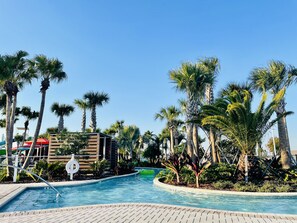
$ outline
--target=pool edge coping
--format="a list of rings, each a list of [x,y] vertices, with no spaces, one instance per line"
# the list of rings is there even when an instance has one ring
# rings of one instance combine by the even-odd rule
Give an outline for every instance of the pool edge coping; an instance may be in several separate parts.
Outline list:
[[[274,192],[246,192],[232,191],[216,190],[204,189],[196,188],[192,188],[180,186],[175,186],[167,184],[160,182],[160,178],[155,178],[153,182],[155,186],[172,191],[183,191],[181,192],[200,194],[200,193],[209,194],[231,195],[250,196],[269,197],[297,197],[297,192],[278,192],[280,193]]]

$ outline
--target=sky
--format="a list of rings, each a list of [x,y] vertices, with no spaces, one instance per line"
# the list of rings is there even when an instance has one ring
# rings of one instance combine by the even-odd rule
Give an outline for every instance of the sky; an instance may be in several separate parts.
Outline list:
[[[215,56],[219,58],[221,66],[215,89],[216,93],[230,82],[245,82],[253,68],[266,66],[271,59],[281,60],[288,64],[297,66],[297,15],[297,0],[251,0],[247,1],[229,0],[211,0],[207,1],[197,0],[101,0],[60,0],[25,0],[0,0],[0,55],[12,54],[19,50],[26,50],[31,58],[39,54],[43,54],[50,58],[57,58],[64,63],[64,70],[68,76],[68,80],[58,84],[52,83],[47,93],[45,112],[41,132],[50,127],[57,126],[58,119],[49,109],[54,102],[72,104],[75,99],[80,99],[88,91],[107,92],[110,97],[109,103],[97,109],[98,128],[105,129],[117,120],[124,120],[126,125],[137,125],[142,133],[148,130],[158,133],[165,127],[165,122],[155,121],[154,116],[161,108],[177,104],[177,100],[186,96],[182,93],[177,92],[169,78],[168,72],[179,67],[182,62],[194,62],[201,58]],[[19,93],[18,106],[30,106],[35,110],[39,110],[41,96],[39,92],[39,81],[34,81],[32,85],[28,85]],[[65,126],[71,131],[80,131],[81,111],[77,109],[72,115],[65,118]],[[297,148],[297,139],[296,134],[297,114],[287,117],[292,150]],[[287,110],[297,113],[296,85],[287,89]],[[33,135],[36,122],[31,122],[29,134]],[[20,128],[24,123],[21,118],[15,125]],[[4,134],[4,129],[0,129],[0,134]],[[90,116],[88,112],[88,124]]]

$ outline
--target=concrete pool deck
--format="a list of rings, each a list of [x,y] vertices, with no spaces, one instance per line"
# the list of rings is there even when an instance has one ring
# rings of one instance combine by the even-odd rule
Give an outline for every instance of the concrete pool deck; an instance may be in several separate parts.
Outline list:
[[[172,223],[179,222],[184,223],[188,222],[215,223],[234,223],[239,222],[256,223],[297,223],[297,215],[288,215],[270,214],[241,212],[225,211],[197,208],[157,204],[133,203],[127,203],[123,204],[93,205],[87,206],[71,207],[31,211],[13,212],[0,213],[0,223],[8,222],[13,223],[28,222],[32,223],[47,222],[124,222],[131,222],[162,223],[160,222]],[[34,187],[47,186],[42,183],[35,183],[33,184],[0,184],[0,206],[12,199],[28,187]],[[54,186],[77,185],[99,182],[101,180],[93,180],[91,181],[83,181],[63,182],[53,183]]]
[[[167,205],[153,204],[140,204],[131,203],[127,204],[118,204],[98,205],[63,208],[21,212],[0,213],[0,219],[1,223],[18,223],[22,222],[39,223],[46,222],[50,223],[63,222],[93,222],[112,223],[116,222],[147,223],[192,223],[196,222],[203,223],[238,223],[269,223],[297,223],[297,216],[289,215],[258,214],[254,213],[231,212],[206,209],[184,207]]]

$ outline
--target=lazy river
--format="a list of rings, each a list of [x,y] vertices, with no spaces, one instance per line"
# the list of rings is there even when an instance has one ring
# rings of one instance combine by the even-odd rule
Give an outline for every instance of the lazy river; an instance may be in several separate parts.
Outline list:
[[[7,204],[0,209],[0,212],[22,211],[31,210],[54,208],[88,205],[99,204],[124,203],[151,203],[176,205],[223,210],[248,212],[288,214],[297,214],[297,197],[270,197],[248,196],[225,195],[209,194],[203,193],[199,194],[195,194],[183,192],[172,192],[157,187],[153,185],[153,180],[156,175],[136,175],[119,178],[116,178],[96,183],[78,186],[65,186],[57,188],[63,196],[57,199],[54,191],[49,189],[41,188],[27,189]]]

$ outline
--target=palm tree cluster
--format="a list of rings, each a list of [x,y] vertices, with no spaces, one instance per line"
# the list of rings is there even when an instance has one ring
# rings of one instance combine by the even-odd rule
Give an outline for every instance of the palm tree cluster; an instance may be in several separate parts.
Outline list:
[[[219,93],[219,97],[215,100],[213,89],[220,67],[219,59],[212,57],[198,60],[196,63],[182,63],[180,68],[170,71],[169,76],[178,91],[184,92],[186,96],[186,100],[179,100],[180,108],[175,108],[173,105],[166,108],[161,108],[160,112],[155,115],[156,119],[167,120],[167,127],[170,132],[170,136],[171,154],[176,154],[178,146],[174,145],[173,132],[174,129],[180,132],[185,128],[186,152],[192,160],[191,162],[201,166],[204,161],[201,158],[199,147],[198,134],[198,129],[200,129],[205,133],[209,140],[209,147],[211,148],[210,157],[205,157],[213,163],[221,162],[221,157],[225,154],[221,154],[221,141],[228,142],[227,144],[239,150],[238,167],[243,173],[245,168],[244,163],[246,156],[255,156],[257,148],[262,146],[262,140],[267,131],[277,122],[278,127],[281,162],[283,170],[291,168],[293,163],[290,148],[286,118],[286,116],[293,112],[286,112],[285,105],[285,95],[287,87],[297,82],[297,69],[280,61],[271,61],[266,68],[257,68],[253,70],[250,75],[249,80],[246,84],[241,84],[231,83]],[[262,98],[255,112],[252,108],[254,90],[262,93]],[[268,102],[268,94],[272,94],[272,99]],[[185,117],[183,122],[179,121],[182,115]],[[198,158],[201,162],[195,162]]]

